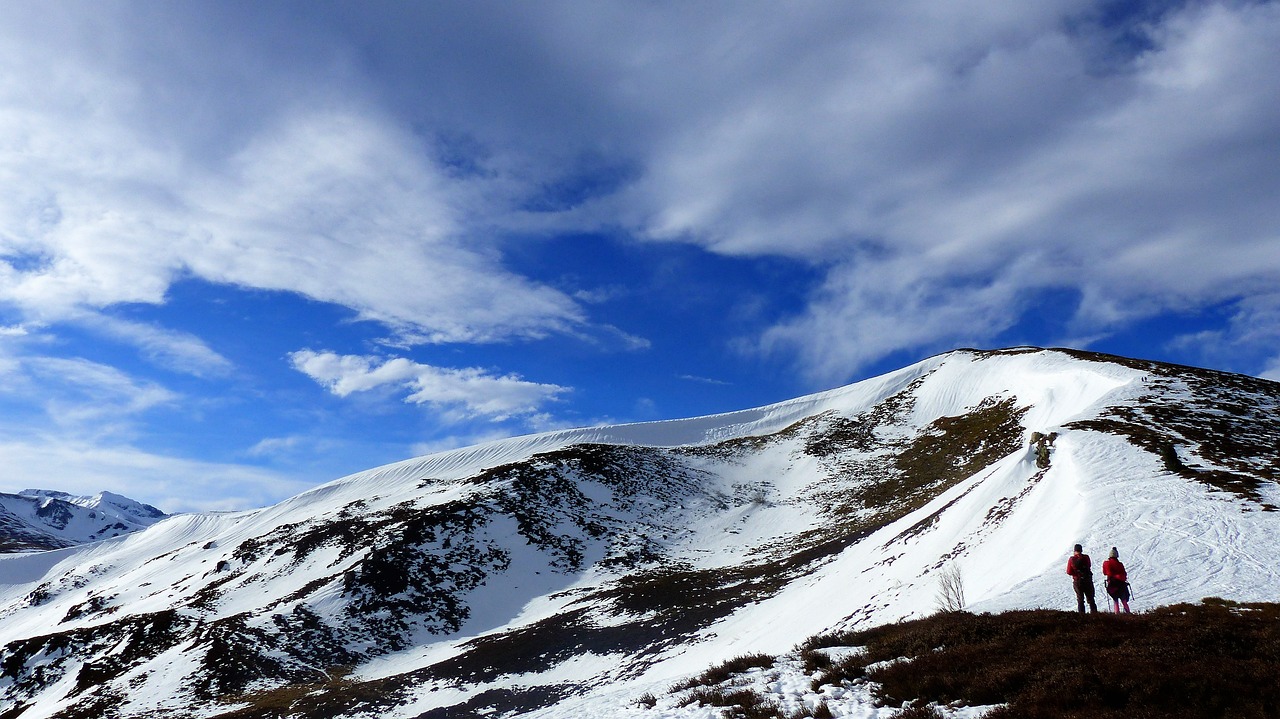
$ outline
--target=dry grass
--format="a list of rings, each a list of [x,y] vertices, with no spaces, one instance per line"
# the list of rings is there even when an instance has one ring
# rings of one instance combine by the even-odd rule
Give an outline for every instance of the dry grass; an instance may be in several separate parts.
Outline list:
[[[778,706],[750,689],[741,689],[717,687],[704,687],[692,691],[682,702],[683,707],[695,704],[713,707],[722,707],[730,710],[730,715],[736,719],[776,719],[781,715]]]
[[[1199,605],[1176,605],[1137,615],[1077,615],[1073,613],[1041,610],[991,615],[946,612],[930,618],[813,640],[808,649],[841,645],[867,646],[867,653],[856,662],[825,668],[823,682],[866,678],[880,684],[878,692],[888,705],[914,700],[947,704],[957,701],[972,705],[1008,704],[987,716],[1044,719],[1151,717],[1275,719],[1280,712],[1280,604],[1236,604],[1212,598]],[[902,657],[910,659],[866,670],[868,664]]]
[[[775,657],[767,654],[749,654],[736,657],[711,668],[699,675],[687,681],[672,687],[672,691],[680,691],[696,687],[705,687],[728,681],[733,675],[744,673],[754,668],[767,668],[773,666],[775,662]]]

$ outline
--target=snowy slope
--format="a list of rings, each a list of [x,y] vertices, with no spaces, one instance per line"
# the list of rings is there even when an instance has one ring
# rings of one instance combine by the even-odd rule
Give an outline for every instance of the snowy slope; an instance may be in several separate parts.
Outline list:
[[[54,549],[92,542],[140,530],[164,518],[165,514],[156,508],[110,492],[103,492],[91,497],[73,496],[67,493],[49,490],[29,489],[16,494],[0,493],[0,552]]]
[[[78,548],[0,558],[0,705],[26,706],[23,719],[118,705],[122,716],[277,716],[272,706],[291,706],[292,716],[468,717],[483,714],[551,717],[660,715],[634,706],[634,700],[737,654],[786,652],[811,634],[918,617],[935,611],[938,571],[951,562],[961,569],[971,610],[1070,606],[1074,603],[1063,569],[1071,544],[1081,542],[1097,559],[1117,545],[1131,573],[1137,607],[1219,596],[1247,601],[1276,600],[1280,491],[1280,384],[1252,378],[1081,353],[1024,349],[995,352],[955,351],[870,381],[776,405],[705,418],[565,431],[512,439],[410,460],[346,477],[261,511],[170,517],[145,531]]]

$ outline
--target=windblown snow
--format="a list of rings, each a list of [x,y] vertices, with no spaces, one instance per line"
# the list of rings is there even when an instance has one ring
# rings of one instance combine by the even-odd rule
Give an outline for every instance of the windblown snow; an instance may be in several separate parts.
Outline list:
[[[692,419],[562,431],[506,440],[414,459],[352,475],[259,511],[169,517],[139,532],[59,550],[0,556],[0,706],[25,707],[23,719],[111,705],[122,717],[252,715],[291,687],[306,687],[292,709],[298,716],[405,717],[715,717],[713,708],[635,703],[723,660],[749,653],[786,654],[810,635],[928,615],[938,610],[938,576],[946,566],[960,569],[970,611],[1074,607],[1064,562],[1077,541],[1099,560],[1117,546],[1128,567],[1136,609],[1215,596],[1245,601],[1276,601],[1279,582],[1280,385],[1263,380],[1076,352],[1022,348],[996,352],[957,351],[851,386],[757,409]],[[822,699],[840,716],[893,716],[858,687],[829,687]],[[813,693],[802,676],[775,672],[758,680],[795,707]]]

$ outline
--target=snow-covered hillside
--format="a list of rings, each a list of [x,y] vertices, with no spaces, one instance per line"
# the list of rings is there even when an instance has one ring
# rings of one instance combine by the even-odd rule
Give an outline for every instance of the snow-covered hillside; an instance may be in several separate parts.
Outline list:
[[[113,537],[143,529],[166,517],[163,512],[153,507],[106,491],[90,497],[73,496],[67,493],[49,490],[30,489],[14,494],[0,493],[0,553],[62,548]]]
[[[959,567],[971,610],[1073,606],[1064,564],[1076,541],[1099,558],[1116,545],[1128,564],[1137,608],[1214,596],[1250,601],[1278,599],[1280,541],[1280,384],[1246,377],[1082,353],[1025,349],[944,354],[874,380],[768,407],[696,419],[565,431],[507,440],[411,460],[343,478],[261,511],[172,517],[138,533],[82,547],[0,558],[0,705],[26,707],[21,717],[90,716],[111,706],[123,717],[275,717],[657,716],[634,701],[732,656],[755,652],[783,653],[812,634],[889,622],[935,612],[938,577],[947,566]]]

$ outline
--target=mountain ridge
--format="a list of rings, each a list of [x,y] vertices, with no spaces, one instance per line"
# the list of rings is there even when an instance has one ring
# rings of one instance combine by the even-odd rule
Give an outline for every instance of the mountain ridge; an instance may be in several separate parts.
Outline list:
[[[346,716],[461,717],[483,712],[535,716],[627,716],[629,699],[742,652],[783,652],[811,634],[870,626],[933,612],[936,577],[948,563],[962,567],[972,607],[984,611],[1066,604],[1071,598],[1059,565],[1077,540],[1097,552],[1123,546],[1140,602],[1167,604],[1216,594],[1251,602],[1267,598],[1278,572],[1264,560],[1280,548],[1270,515],[1279,503],[1280,383],[1072,350],[1019,349],[950,352],[865,382],[760,408],[707,417],[531,435],[400,462],[345,477],[263,510],[170,518],[141,533],[59,553],[0,560],[0,594],[0,698],[47,717],[118,704],[120,716]],[[309,699],[267,706],[303,686]]]
[[[156,508],[117,494],[104,491],[92,496],[76,496],[60,491],[44,489],[28,489],[14,494],[0,493],[0,552],[36,551],[65,548],[141,530],[166,517],[165,513]]]

